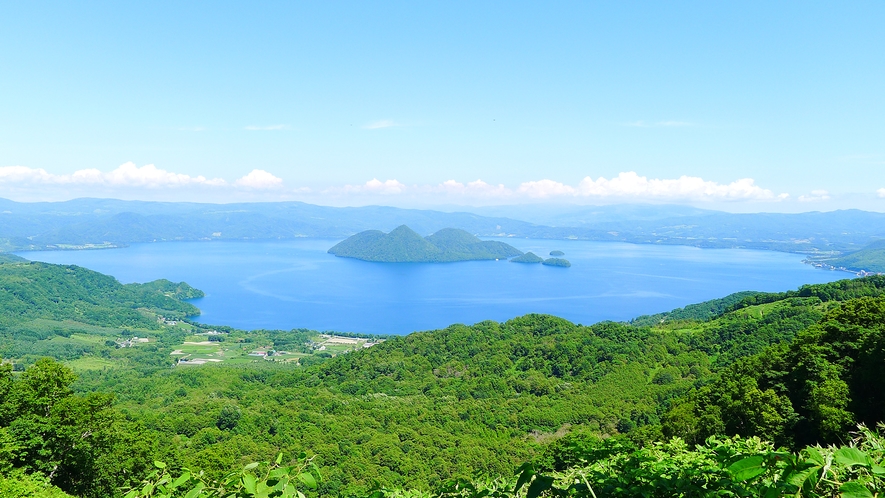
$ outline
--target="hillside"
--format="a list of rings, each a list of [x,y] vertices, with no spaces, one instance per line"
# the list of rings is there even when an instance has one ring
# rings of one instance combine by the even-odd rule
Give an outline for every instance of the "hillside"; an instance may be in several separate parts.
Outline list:
[[[708,436],[758,436],[792,448],[846,437],[852,423],[883,421],[885,406],[872,379],[881,375],[885,308],[885,276],[812,285],[784,293],[746,293],[636,321],[651,327],[607,322],[583,327],[553,316],[528,315],[500,323],[490,321],[397,337],[327,359],[315,356],[303,363],[265,361],[168,368],[172,342],[158,344],[154,355],[129,356],[128,363],[81,370],[78,379],[65,367],[48,359],[31,361],[23,374],[13,375],[8,362],[0,372],[0,402],[0,437],[17,449],[9,455],[0,454],[0,464],[31,474],[54,471],[50,482],[77,496],[108,496],[121,487],[139,485],[157,459],[175,476],[185,468],[203,470],[182,482],[218,479],[252,461],[271,461],[282,451],[285,465],[299,465],[302,450],[323,477],[316,490],[319,495],[363,496],[374,488],[430,493],[452,479],[465,477],[481,487],[506,482],[512,495],[514,471],[522,462],[534,461],[533,472],[567,472],[549,483],[568,483],[568,471],[584,472],[612,496],[635,496],[644,479],[658,479],[662,486],[687,486],[698,479],[725,490],[737,485],[726,469],[743,457],[775,451],[770,442],[714,439],[711,447],[691,449],[678,441],[700,442]],[[187,286],[164,283],[128,287],[88,270],[53,265],[2,263],[9,299],[0,303],[7,315],[33,321],[76,317],[77,309],[90,303],[107,307],[109,319],[79,326],[119,325],[127,310],[175,311],[179,304],[163,304],[193,293]],[[311,335],[223,330],[224,343],[293,350]],[[631,464],[651,458],[668,462],[670,472]],[[31,312],[17,302],[42,303]],[[669,496],[662,487],[646,496]],[[93,433],[82,443],[71,438]]]
[[[0,354],[4,358],[51,356],[62,359],[75,359],[93,351],[106,341],[126,335],[154,335],[164,327],[157,321],[160,316],[175,320],[200,314],[198,308],[182,300],[204,296],[202,292],[186,284],[160,280],[143,284],[121,284],[112,277],[80,267],[13,261],[0,264]],[[88,339],[83,335],[88,331],[103,337],[99,340]]]
[[[122,372],[115,378],[87,376],[80,388],[115,391],[120,408],[155,432],[204,441],[194,450],[170,442],[185,465],[220,473],[225,462],[271,459],[277,448],[293,451],[310,448],[325,477],[324,492],[334,494],[364,493],[377,481],[387,488],[426,488],[448,478],[471,476],[478,472],[493,476],[508,476],[520,462],[539,457],[564,435],[629,435],[637,441],[664,439],[671,403],[735,362],[789,341],[824,317],[828,309],[860,296],[878,296],[885,292],[885,279],[871,278],[814,286],[783,294],[755,294],[706,319],[643,328],[613,323],[579,326],[555,317],[532,314],[503,323],[485,322],[471,326],[460,325],[390,339],[372,348],[335,357],[317,366],[298,370],[233,371],[222,369],[158,371],[151,376],[151,397],[130,393],[131,378]],[[235,410],[240,414],[234,429],[219,429],[218,422],[224,410]],[[218,392],[230,392],[232,397],[216,398]],[[185,397],[174,395],[184,385]],[[232,394],[249,392],[247,399]]]
[[[835,259],[827,260],[825,262],[835,267],[842,267],[856,271],[865,271],[879,273],[885,273],[885,240],[878,240],[866,246],[860,250]]]
[[[447,213],[436,211],[375,206],[338,208],[294,202],[212,204],[127,201],[108,199],[78,199],[62,202],[23,203],[0,199],[0,251],[83,248],[86,244],[119,246],[136,243],[189,240],[282,240],[306,237],[343,238],[371,228],[393,229],[405,223],[423,233],[431,233],[447,227],[454,227],[488,236],[530,231],[532,224],[503,217],[486,217],[464,212]]]
[[[404,224],[386,234],[377,230],[364,231],[352,236],[329,249],[329,253],[339,257],[353,258],[367,261],[395,263],[434,263],[479,260],[487,260],[504,259],[522,254],[522,252],[507,244],[496,241],[483,241],[463,230],[449,228],[441,230],[427,237],[422,237]]]

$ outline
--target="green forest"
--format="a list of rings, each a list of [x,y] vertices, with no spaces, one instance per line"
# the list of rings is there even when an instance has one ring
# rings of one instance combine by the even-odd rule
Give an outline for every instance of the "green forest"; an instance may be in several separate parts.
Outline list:
[[[510,245],[499,241],[483,241],[466,231],[453,228],[444,228],[424,238],[404,224],[387,233],[377,230],[369,230],[358,233],[340,242],[327,251],[336,256],[379,262],[396,263],[436,263],[478,260],[490,260],[505,259],[516,256],[522,256],[522,252]]]
[[[374,345],[318,351],[319,333],[304,330],[247,332],[189,322],[198,311],[184,300],[201,294],[184,283],[119,284],[115,279],[77,267],[24,262],[12,258],[0,264],[0,352],[0,496],[220,496],[648,496],[874,496],[885,491],[885,435],[878,424],[885,419],[885,390],[879,382],[885,369],[885,277],[877,276],[806,286],[784,293],[747,292],[626,323],[604,322],[583,327],[549,315],[526,315],[502,323],[490,321],[395,337],[359,339]],[[186,347],[215,349],[203,355],[218,361],[183,367],[175,356]],[[118,340],[137,333],[149,340],[124,348]],[[247,355],[256,349],[266,354],[260,360]]]
[[[877,240],[864,247],[860,250],[843,256],[825,261],[827,263],[836,267],[844,267],[856,271],[885,272],[885,240]]]

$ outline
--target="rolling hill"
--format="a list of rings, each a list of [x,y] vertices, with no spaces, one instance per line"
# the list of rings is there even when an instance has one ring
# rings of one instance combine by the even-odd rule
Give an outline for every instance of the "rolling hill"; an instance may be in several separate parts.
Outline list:
[[[507,244],[497,241],[483,241],[465,231],[451,228],[442,229],[427,237],[422,237],[407,226],[403,225],[387,233],[375,230],[361,232],[333,246],[328,252],[337,256],[376,262],[401,263],[435,263],[480,260],[492,260],[503,259],[523,255],[521,251]]]

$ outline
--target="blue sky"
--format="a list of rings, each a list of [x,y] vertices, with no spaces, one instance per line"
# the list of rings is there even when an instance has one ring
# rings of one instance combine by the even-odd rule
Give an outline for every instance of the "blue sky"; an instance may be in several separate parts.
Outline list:
[[[0,5],[0,196],[20,200],[55,200],[81,196],[208,201],[297,199],[323,204],[379,204],[400,205],[654,202],[685,203],[734,211],[807,211],[854,207],[885,211],[885,2],[551,2],[318,2],[153,2],[6,2]]]

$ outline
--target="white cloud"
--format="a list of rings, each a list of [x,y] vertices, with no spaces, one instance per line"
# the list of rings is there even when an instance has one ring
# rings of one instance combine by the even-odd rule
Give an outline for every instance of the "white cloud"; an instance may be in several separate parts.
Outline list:
[[[485,197],[503,197],[511,195],[513,192],[502,184],[495,185],[489,184],[479,179],[465,184],[452,180],[448,180],[429,190],[433,192],[460,195],[473,195]]]
[[[778,194],[757,185],[753,179],[740,179],[727,184],[722,184],[697,177],[684,176],[674,179],[650,179],[633,172],[624,172],[611,179],[586,177],[576,186],[548,179],[524,182],[513,190],[501,184],[495,185],[480,180],[464,183],[452,179],[435,185],[407,185],[395,180],[381,181],[374,179],[361,185],[346,185],[342,187],[332,187],[321,192],[328,194],[371,194],[425,196],[492,198],[515,200],[521,199],[608,199],[614,201],[742,201],[781,201],[790,197],[787,193]]]
[[[527,182],[522,183],[517,189],[517,193],[526,195],[533,198],[544,198],[564,196],[573,196],[578,192],[575,188],[562,183],[547,179]]]
[[[237,186],[255,189],[262,189],[277,188],[282,186],[282,179],[264,170],[254,169],[248,174],[240,178],[233,183]]]
[[[51,183],[55,176],[40,168],[35,169],[23,166],[6,166],[0,168],[0,183]]]
[[[252,131],[272,131],[285,130],[289,128],[288,125],[280,124],[275,125],[261,126],[251,125],[244,127],[245,130]]]
[[[379,129],[401,126],[400,124],[395,122],[391,120],[381,120],[370,123],[363,126],[364,129],[372,130]]]
[[[808,195],[801,195],[798,197],[798,201],[803,202],[820,202],[829,200],[830,198],[828,191],[824,190],[814,190]]]
[[[145,165],[140,168],[129,162],[108,173],[102,173],[96,169],[76,171],[72,177],[76,179],[75,183],[105,183],[115,186],[156,187],[181,186],[199,184],[205,184],[214,185],[224,181],[219,179],[208,180],[203,176],[192,177],[188,175],[175,173],[160,169],[152,164]]]
[[[194,177],[189,175],[170,172],[159,168],[152,164],[138,167],[130,161],[109,172],[103,172],[93,168],[80,170],[68,175],[58,175],[50,173],[41,168],[31,168],[23,166],[14,166],[0,167],[0,182],[9,183],[56,185],[101,185],[119,187],[146,187],[150,188],[198,185],[218,186],[227,183],[220,178],[208,179],[203,176]]]
[[[71,174],[59,175],[49,173],[41,168],[32,168],[21,166],[0,167],[0,184],[6,185],[41,186],[68,186],[122,188],[146,188],[150,189],[163,188],[194,187],[240,187],[250,189],[261,189],[278,188],[282,186],[283,180],[264,170],[256,169],[231,183],[219,178],[207,178],[201,175],[195,176],[167,171],[150,164],[140,167],[128,162],[106,173],[94,168],[78,170]],[[303,188],[295,192],[305,192]]]
[[[788,194],[775,195],[772,191],[757,186],[751,178],[740,179],[728,184],[721,184],[698,177],[683,176],[677,179],[649,179],[634,172],[623,172],[610,180],[603,177],[594,180],[588,176],[581,181],[576,190],[576,195],[587,197],[633,197],[658,199],[711,200],[778,200],[787,198]]]
[[[334,194],[340,193],[351,194],[364,194],[362,193],[387,195],[394,194],[400,194],[405,192],[408,187],[395,179],[390,179],[383,182],[376,178],[374,178],[361,185],[352,185],[348,184],[341,187],[333,187],[322,192]]]
[[[226,195],[236,190],[238,195],[252,195],[272,191],[278,196],[321,196],[367,198],[374,196],[392,196],[438,202],[503,202],[559,200],[622,202],[730,202],[779,201],[789,198],[788,193],[777,194],[758,185],[750,178],[739,179],[729,183],[719,183],[698,177],[685,176],[671,179],[648,178],[631,171],[623,172],[612,178],[588,176],[576,184],[569,184],[546,178],[524,182],[514,187],[488,183],[480,179],[464,183],[453,179],[435,184],[408,185],[395,179],[381,180],[374,178],[362,184],[350,184],[319,189],[285,187],[282,179],[265,170],[255,169],[240,178],[229,182],[221,178],[209,178],[164,170],[150,164],[139,167],[129,161],[108,172],[93,168],[79,170],[69,174],[53,174],[44,169],[21,166],[0,167],[0,186],[8,192],[33,192],[47,195],[51,192],[76,193],[80,195],[119,195],[127,189],[130,196],[139,189],[161,192],[168,196],[179,189],[199,189],[207,195],[217,191]],[[822,190],[816,190],[797,199],[803,202],[830,200],[830,194]],[[879,197],[885,198],[885,187],[877,191]]]
[[[878,196],[878,197],[885,198],[885,188],[881,188],[876,191]]]

